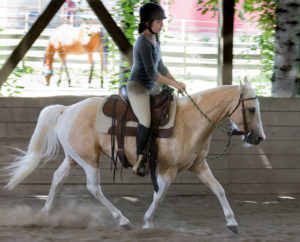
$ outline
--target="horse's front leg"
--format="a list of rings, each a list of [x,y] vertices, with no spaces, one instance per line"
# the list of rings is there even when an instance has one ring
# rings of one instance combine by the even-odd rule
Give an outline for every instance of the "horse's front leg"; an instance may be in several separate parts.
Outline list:
[[[198,176],[204,183],[206,185],[211,189],[218,198],[222,207],[227,223],[227,225],[228,229],[234,233],[238,233],[238,225],[235,219],[234,214],[228,202],[223,188],[213,175],[205,159],[200,163],[200,165],[191,169],[190,170]]]
[[[150,206],[145,214],[144,219],[145,222],[143,228],[153,228],[153,223],[152,221],[155,213],[159,206],[163,201],[168,189],[170,185],[174,179],[169,176],[163,175],[165,176],[163,176],[159,174],[157,178],[157,180],[159,188],[158,193],[154,192],[153,199],[153,200]]]

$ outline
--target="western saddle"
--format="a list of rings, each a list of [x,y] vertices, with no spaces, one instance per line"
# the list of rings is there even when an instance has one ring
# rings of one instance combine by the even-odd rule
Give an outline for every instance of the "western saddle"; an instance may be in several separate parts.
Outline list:
[[[124,95],[124,89],[121,88],[120,95],[111,95],[103,106],[103,113],[107,116],[112,118],[112,124],[108,132],[111,136],[111,159],[114,166],[114,179],[115,175],[117,160],[118,157],[123,167],[127,168],[131,166],[125,155],[124,148],[124,136],[136,136],[137,131],[137,127],[126,127],[126,121],[133,121],[138,122],[138,120],[134,113],[130,104],[126,99],[126,95]],[[166,138],[171,136],[173,132],[173,128],[167,129],[159,129],[159,126],[162,126],[168,123],[169,119],[169,114],[171,102],[174,99],[172,89],[168,88],[164,88],[157,96],[151,96],[151,125],[149,138],[144,152],[150,167],[151,175],[155,190],[158,191],[155,172],[157,163],[157,149],[156,138]],[[116,136],[118,148],[117,151],[117,157],[114,156],[115,149],[114,145]]]

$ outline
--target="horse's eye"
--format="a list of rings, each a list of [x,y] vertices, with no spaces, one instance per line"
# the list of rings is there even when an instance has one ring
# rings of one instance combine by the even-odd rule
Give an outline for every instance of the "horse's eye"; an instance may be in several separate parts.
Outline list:
[[[255,113],[256,109],[255,107],[251,107],[249,108],[248,109],[250,113]]]

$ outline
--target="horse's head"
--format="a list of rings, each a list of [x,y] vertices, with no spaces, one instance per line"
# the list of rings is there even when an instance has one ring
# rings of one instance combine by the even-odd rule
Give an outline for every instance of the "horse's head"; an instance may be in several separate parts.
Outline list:
[[[42,59],[43,63],[43,68],[42,72],[44,77],[45,77],[47,85],[49,85],[51,76],[53,75],[53,72],[46,63],[46,59],[45,57]]]
[[[250,81],[249,83],[246,77],[244,80],[245,81],[240,83],[240,98],[238,103],[236,107],[232,111],[230,115],[230,119],[238,128],[243,133],[245,142],[256,145],[265,139],[265,136],[261,120],[260,109],[258,99],[254,90],[251,86]]]

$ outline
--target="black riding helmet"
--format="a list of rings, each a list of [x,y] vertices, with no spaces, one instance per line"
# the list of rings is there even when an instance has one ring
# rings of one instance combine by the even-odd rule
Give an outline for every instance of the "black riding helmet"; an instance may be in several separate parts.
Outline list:
[[[140,20],[139,29],[139,33],[142,33],[147,27],[151,33],[156,34],[152,31],[151,26],[146,26],[146,22],[151,23],[155,20],[159,20],[166,19],[166,16],[164,11],[162,7],[158,4],[153,2],[149,2],[141,6],[139,13],[140,13]]]

